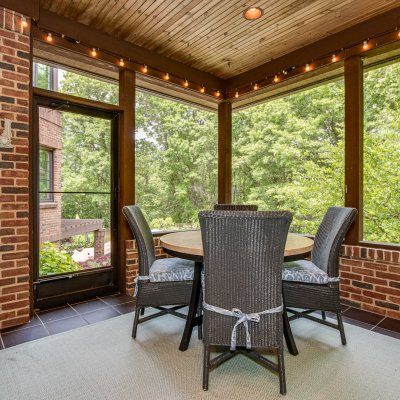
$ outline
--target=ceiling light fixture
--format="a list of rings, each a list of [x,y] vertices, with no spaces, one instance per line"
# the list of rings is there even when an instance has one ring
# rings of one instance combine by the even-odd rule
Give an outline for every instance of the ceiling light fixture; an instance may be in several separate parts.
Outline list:
[[[260,7],[250,7],[245,10],[243,14],[243,17],[248,20],[256,20],[263,16],[264,12]]]

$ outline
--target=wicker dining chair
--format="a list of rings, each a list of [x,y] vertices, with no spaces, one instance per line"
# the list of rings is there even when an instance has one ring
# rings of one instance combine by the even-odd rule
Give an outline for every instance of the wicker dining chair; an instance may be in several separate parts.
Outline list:
[[[357,210],[353,208],[339,207],[329,207],[317,231],[310,260],[291,261],[284,264],[283,275],[283,294],[287,311],[293,314],[288,320],[292,320],[303,317],[339,330],[341,337],[342,345],[347,344],[342,320],[339,290],[339,252],[346,234],[357,214]],[[337,319],[337,325],[326,320],[326,311],[335,312]],[[310,314],[317,310],[322,312],[322,319]],[[304,309],[304,311],[293,310],[289,307]]]
[[[286,385],[283,353],[282,292],[282,270],[285,244],[289,227],[292,219],[292,214],[287,212],[204,211],[199,213],[204,255],[203,304],[203,338],[204,344],[203,389],[208,390],[210,369],[216,367],[239,352],[279,373],[280,390],[282,394],[286,393]],[[210,360],[210,350],[211,346],[228,346],[230,350]],[[273,349],[277,351],[277,363],[266,358],[254,350]]]
[[[255,205],[235,204],[215,204],[214,206],[214,210],[217,211],[223,211],[221,210],[230,211],[257,211],[259,206]]]
[[[171,314],[181,318],[186,319],[187,316],[177,311],[179,309],[189,304],[192,290],[194,271],[194,262],[178,258],[168,258],[156,259],[155,250],[152,233],[146,220],[138,205],[132,205],[123,207],[123,212],[128,222],[137,243],[139,258],[139,275],[136,281],[135,291],[136,303],[136,307],[132,333],[132,337],[135,338],[138,324],[166,314]],[[140,314],[143,314],[146,307],[152,307],[161,311],[145,317],[139,318]]]

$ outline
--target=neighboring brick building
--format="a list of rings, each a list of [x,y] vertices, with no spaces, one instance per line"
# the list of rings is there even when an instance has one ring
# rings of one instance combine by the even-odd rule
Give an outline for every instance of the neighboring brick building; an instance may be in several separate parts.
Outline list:
[[[39,143],[42,150],[47,151],[50,156],[51,180],[51,185],[54,192],[61,192],[61,161],[62,139],[62,124],[60,112],[44,108],[39,108]],[[49,242],[58,242],[61,237],[61,193],[54,193],[49,200],[44,201],[40,201],[40,243]]]

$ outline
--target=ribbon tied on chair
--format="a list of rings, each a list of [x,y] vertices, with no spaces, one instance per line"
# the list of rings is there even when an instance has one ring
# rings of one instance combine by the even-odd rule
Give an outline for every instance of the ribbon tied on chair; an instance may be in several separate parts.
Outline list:
[[[282,312],[283,308],[283,305],[273,308],[265,310],[260,312],[247,314],[242,312],[239,308],[234,308],[230,311],[216,306],[210,305],[204,302],[203,303],[203,308],[208,311],[215,312],[220,314],[234,317],[238,319],[234,326],[232,330],[230,350],[235,351],[236,350],[237,336],[237,329],[242,323],[244,327],[246,335],[246,348],[251,350],[251,339],[249,329],[248,322],[253,322],[260,323],[260,315],[265,314],[270,314],[275,313]]]

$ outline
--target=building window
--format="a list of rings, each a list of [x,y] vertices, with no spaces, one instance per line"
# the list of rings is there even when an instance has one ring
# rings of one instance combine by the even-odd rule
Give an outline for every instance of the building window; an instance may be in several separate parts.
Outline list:
[[[53,191],[54,186],[53,183],[53,151],[49,149],[41,147],[39,153],[39,198],[41,202],[51,202],[54,200]]]
[[[375,242],[394,243],[400,243],[400,140],[400,61],[368,70],[364,74],[364,168],[363,199],[364,203],[363,212],[363,240]]]

